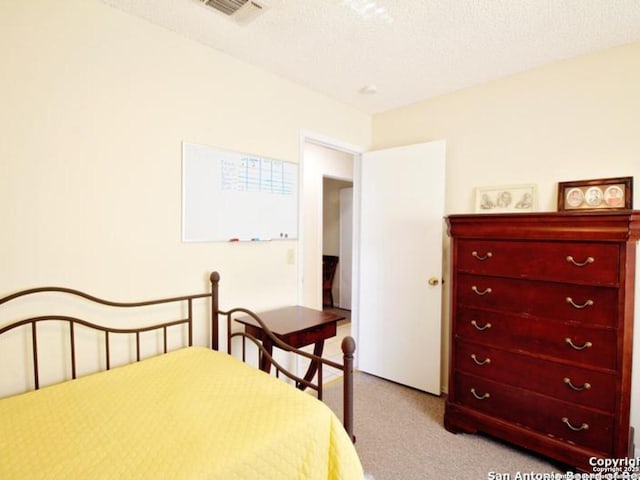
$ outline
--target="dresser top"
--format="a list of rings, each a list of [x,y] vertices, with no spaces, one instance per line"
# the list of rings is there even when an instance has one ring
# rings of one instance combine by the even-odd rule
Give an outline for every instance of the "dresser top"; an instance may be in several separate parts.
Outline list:
[[[615,242],[638,241],[640,237],[640,211],[634,210],[615,210],[617,211],[563,212],[511,213],[501,214],[453,214],[446,217],[449,235],[456,238],[464,238],[537,239],[583,241],[608,241]]]

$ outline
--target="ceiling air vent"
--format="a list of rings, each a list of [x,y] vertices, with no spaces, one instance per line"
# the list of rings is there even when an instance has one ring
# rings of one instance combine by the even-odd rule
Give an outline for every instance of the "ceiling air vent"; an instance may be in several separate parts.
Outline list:
[[[248,23],[264,12],[267,8],[264,4],[251,0],[202,0],[203,4],[216,10],[234,19],[237,23],[244,24]]]

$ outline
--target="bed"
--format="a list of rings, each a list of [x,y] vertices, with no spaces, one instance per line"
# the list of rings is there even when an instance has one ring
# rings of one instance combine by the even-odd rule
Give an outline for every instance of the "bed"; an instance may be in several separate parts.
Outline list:
[[[263,326],[278,348],[322,365],[344,371],[344,422],[316,397],[322,397],[322,380],[307,381],[283,367],[278,359],[270,358],[275,371],[271,375],[259,370],[233,355],[234,338],[241,337],[245,358],[247,340],[259,355],[267,354],[253,337],[231,327],[237,314],[260,318],[248,309],[219,310],[218,295],[219,274],[212,273],[210,293],[128,303],[106,301],[77,290],[53,286],[22,291],[0,299],[0,310],[19,302],[22,310],[41,295],[59,295],[117,310],[178,306],[179,318],[152,322],[139,327],[108,326],[73,315],[39,314],[0,324],[0,359],[6,363],[2,353],[5,334],[25,346],[25,357],[33,368],[28,377],[33,390],[0,399],[0,479],[72,478],[103,479],[123,478],[246,479],[360,479],[364,474],[354,446],[352,404],[353,339],[343,341],[344,361],[339,364],[287,346]],[[42,386],[42,371],[48,360],[45,345],[51,342],[48,324],[65,331],[65,340],[60,349],[69,357],[63,362],[71,380]],[[194,346],[194,317],[198,302],[209,304],[210,347]],[[85,374],[79,362],[82,358],[99,356],[105,371]],[[129,342],[133,363],[123,365],[114,352],[123,337]],[[79,350],[91,331],[99,340],[94,355],[81,355]],[[225,328],[226,352],[219,351],[222,324]],[[159,354],[148,354],[149,344],[159,347]],[[176,336],[186,344],[176,347]]]

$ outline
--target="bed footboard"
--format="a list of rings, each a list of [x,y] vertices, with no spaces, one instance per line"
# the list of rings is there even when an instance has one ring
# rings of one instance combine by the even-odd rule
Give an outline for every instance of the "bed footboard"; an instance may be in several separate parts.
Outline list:
[[[220,276],[217,272],[213,272],[210,277],[214,307],[213,311],[226,320],[226,340],[228,353],[233,354],[233,339],[237,338],[241,339],[241,357],[243,361],[247,361],[246,340],[256,347],[256,352],[260,360],[270,365],[275,371],[276,377],[284,377],[292,381],[300,390],[309,389],[315,391],[319,400],[323,399],[324,368],[332,368],[343,373],[343,425],[350,438],[355,442],[353,423],[353,388],[354,356],[356,346],[355,341],[351,336],[346,336],[341,343],[343,363],[338,363],[287,344],[269,329],[259,315],[245,308],[235,308],[225,311],[219,309],[218,298]],[[314,380],[302,377],[292,372],[275,359],[269,350],[264,346],[264,342],[243,330],[233,331],[234,320],[241,316],[248,316],[252,318],[259,324],[264,336],[268,337],[271,343],[279,349],[316,364],[318,370]],[[219,346],[220,331],[218,319],[214,313],[212,320],[212,348],[218,350]]]
[[[33,371],[33,388],[37,391],[40,387],[40,368],[38,338],[39,327],[45,323],[58,322],[67,325],[68,331],[67,337],[69,357],[68,361],[71,371],[71,379],[77,379],[76,330],[80,327],[99,332],[102,336],[105,370],[112,369],[111,348],[112,339],[116,336],[123,336],[132,338],[135,345],[135,361],[141,361],[141,334],[156,332],[162,336],[162,344],[161,351],[167,354],[169,330],[173,327],[185,327],[187,332],[186,346],[193,346],[193,302],[198,299],[205,299],[211,297],[211,293],[189,295],[138,302],[115,302],[96,297],[75,289],[60,287],[40,287],[17,292],[0,299],[0,306],[23,297],[55,293],[79,297],[93,304],[131,310],[135,308],[148,307],[159,305],[176,305],[186,312],[186,316],[136,328],[114,328],[71,315],[50,314],[33,316],[0,327],[0,335],[24,327],[28,329],[30,340]]]

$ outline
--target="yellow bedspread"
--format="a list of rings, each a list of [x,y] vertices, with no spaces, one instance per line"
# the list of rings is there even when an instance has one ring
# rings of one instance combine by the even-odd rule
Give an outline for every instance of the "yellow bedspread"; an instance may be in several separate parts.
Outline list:
[[[326,406],[312,397],[225,354],[198,347],[190,347],[134,364],[0,400],[0,479],[9,479],[362,479],[362,468],[354,448],[339,421]]]

